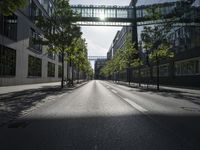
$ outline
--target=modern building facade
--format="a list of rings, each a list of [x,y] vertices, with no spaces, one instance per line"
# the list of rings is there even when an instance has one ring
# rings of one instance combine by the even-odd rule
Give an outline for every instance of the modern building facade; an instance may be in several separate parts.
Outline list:
[[[184,16],[188,16],[190,24],[185,25],[181,25],[174,27],[167,37],[167,38],[173,46],[172,50],[175,54],[175,57],[171,59],[162,60],[159,67],[160,73],[160,82],[163,84],[173,85],[192,86],[200,86],[200,25],[199,27],[200,15],[199,0],[196,0],[191,7],[190,11],[182,15]],[[132,82],[156,83],[157,70],[156,65],[152,63],[150,66],[144,65],[140,72],[141,72],[139,76],[139,70],[133,68],[132,71],[131,78]],[[112,50],[114,55],[117,49],[121,48],[124,44],[125,38],[124,38],[126,34],[131,32],[131,28],[127,29],[122,27],[122,30],[117,32],[109,52]],[[125,70],[117,74],[118,81],[119,80],[127,81],[127,74],[126,70]],[[145,61],[145,56],[144,52],[142,56]]]
[[[185,86],[200,86],[200,50],[199,52],[200,46],[200,27],[198,26],[182,26],[182,27],[175,28],[173,32],[172,31],[168,37],[168,38],[173,46],[172,50],[173,50],[175,54],[174,58],[162,60],[160,63],[159,70],[160,82],[164,84],[180,85]],[[141,78],[139,78],[139,71],[137,70],[133,70],[133,76],[132,80],[136,82],[140,81],[145,83],[150,82],[151,82],[155,83],[157,74],[156,75],[157,69],[155,65],[156,64],[151,64],[149,69],[149,67],[148,66],[144,66],[141,70]]]
[[[124,46],[126,38],[128,34],[128,33],[132,33],[132,27],[128,26],[126,26],[121,29],[122,30],[117,31],[117,32],[113,40],[109,49],[107,53],[107,58],[108,60],[112,59],[118,49],[120,49]]]
[[[62,69],[61,66],[61,56],[53,54],[48,52],[46,47],[39,44],[35,44],[34,39],[38,39],[42,37],[41,30],[37,28],[35,24],[37,21],[37,16],[39,15],[50,16],[54,10],[53,0],[28,0],[28,7],[22,10],[18,10],[11,16],[4,16],[0,13],[0,86],[12,85],[25,84],[48,82],[60,81]],[[66,78],[67,72],[67,66],[65,63],[65,69],[64,73]]]
[[[101,70],[106,64],[107,59],[97,59],[95,62],[94,67],[95,73],[94,78],[96,79],[100,79],[101,80],[105,79],[100,73]]]

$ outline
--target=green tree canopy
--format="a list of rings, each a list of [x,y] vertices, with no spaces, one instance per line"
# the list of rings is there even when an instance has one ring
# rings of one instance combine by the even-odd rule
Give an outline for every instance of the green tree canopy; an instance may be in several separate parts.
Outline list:
[[[39,16],[37,26],[42,29],[45,40],[41,41],[43,45],[45,45],[49,46],[49,50],[56,52],[65,51],[70,50],[65,48],[68,48],[72,43],[74,38],[77,38],[81,36],[80,27],[74,24],[73,20],[73,16],[77,15],[72,11],[71,7],[70,9],[69,1],[68,0],[62,1],[64,0],[56,0],[54,1],[55,9],[51,16],[48,17],[44,16]]]
[[[112,75],[114,72],[118,72],[127,69],[125,68],[129,68],[137,61],[135,60],[139,60],[138,55],[138,50],[136,50],[136,49],[133,43],[132,44],[132,39],[131,34],[127,34],[124,45],[122,48],[117,50],[113,57],[113,59],[109,60],[104,67],[103,67],[101,71],[101,75],[103,75],[107,77]]]
[[[178,20],[175,18],[173,18],[166,20],[159,14],[159,8],[157,7],[149,9],[149,13],[151,14],[152,19],[161,20],[163,20],[163,23],[152,26],[145,26],[142,32],[141,33],[141,37],[144,49],[148,55],[147,57],[150,58],[147,60],[150,60],[153,64],[155,61],[157,68],[157,88],[159,91],[159,64],[162,59],[174,57],[174,53],[171,49],[171,45],[168,39],[167,38],[168,34],[173,30],[174,26],[173,27],[174,23]]]
[[[38,16],[38,20],[37,25],[42,31],[44,38],[42,41],[36,41],[48,46],[48,50],[50,51],[58,54],[58,53],[62,54],[62,86],[63,88],[64,80],[64,60],[67,59],[66,56],[70,57],[70,60],[73,56],[74,52],[74,48],[72,48],[72,46],[74,39],[81,37],[81,34],[80,27],[74,24],[73,19],[74,15],[75,17],[76,15],[72,10],[69,4],[69,0],[54,0],[54,4],[55,8],[51,16]]]
[[[26,6],[27,2],[27,0],[1,0],[0,3],[0,13],[1,13],[6,16],[10,15],[18,9],[23,8]]]

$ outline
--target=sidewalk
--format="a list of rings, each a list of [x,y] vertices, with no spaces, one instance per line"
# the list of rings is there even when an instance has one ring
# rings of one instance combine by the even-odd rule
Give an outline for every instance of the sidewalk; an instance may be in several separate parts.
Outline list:
[[[0,127],[4,125],[10,121],[14,120],[19,117],[23,116],[36,109],[42,105],[46,103],[57,99],[68,93],[69,93],[69,91],[77,88],[87,83],[88,82],[82,82],[79,84],[75,84],[74,87],[70,87],[70,88],[66,87],[62,89],[61,88],[60,82],[56,82],[52,83],[33,84],[25,85],[20,85],[14,86],[0,87]]]
[[[3,94],[14,92],[17,92],[25,90],[34,89],[42,88],[47,87],[52,87],[59,86],[62,84],[59,82],[51,82],[53,83],[48,83],[32,84],[19,85],[11,86],[4,86],[0,87],[0,95]]]
[[[146,84],[142,84],[140,88],[138,84],[139,83],[131,83],[130,87],[129,84],[126,82],[120,82],[118,83],[113,83],[116,84],[132,88],[130,91],[143,93],[154,94],[164,97],[169,97],[170,99],[172,98],[176,100],[185,100],[197,105],[200,105],[200,89],[196,88],[192,89],[191,87],[189,88],[180,87],[166,86],[161,85],[159,91],[157,91],[156,86],[157,85],[150,85],[147,90],[147,86]],[[193,108],[183,108],[188,110],[193,111]],[[181,101],[180,102],[181,104]]]
[[[164,91],[167,92],[167,91],[171,92],[169,91],[174,92],[172,91],[177,92],[188,93],[198,95],[200,96],[200,88],[194,87],[195,88],[190,87],[186,88],[188,87],[180,87],[170,86],[160,85],[160,92]],[[145,84],[141,84],[141,87],[138,86],[138,83],[131,83],[130,85],[132,88],[136,88],[145,90],[149,91],[148,90],[156,90],[157,86],[156,88],[156,85],[149,85],[148,89],[147,89],[147,85]],[[117,84],[129,86],[129,83],[127,82],[121,81],[120,80]]]

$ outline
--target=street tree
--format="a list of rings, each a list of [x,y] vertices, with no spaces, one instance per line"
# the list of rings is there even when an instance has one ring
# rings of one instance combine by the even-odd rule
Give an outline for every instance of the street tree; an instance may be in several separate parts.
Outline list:
[[[76,38],[77,38],[81,36],[80,27],[74,24],[73,19],[73,17],[77,15],[74,13],[70,7],[69,2],[68,0],[54,0],[55,9],[54,10],[51,16],[38,16],[38,21],[37,26],[41,29],[44,36],[44,39],[36,42],[40,42],[44,45],[48,45],[48,51],[62,55],[62,77],[61,86],[63,89],[64,85],[64,61],[66,57],[70,55],[74,49],[70,49],[69,47],[70,47],[75,37]]]
[[[77,69],[78,73],[77,74],[77,79],[78,81],[76,82],[79,82],[80,75],[80,71],[83,71],[85,63],[86,63],[87,60],[88,62],[87,53],[87,45],[85,41],[85,39],[82,39],[80,37],[77,43],[76,50],[76,58],[75,63],[77,67],[78,71]]]
[[[138,71],[139,75],[138,73],[139,77],[139,88],[141,85],[141,80],[140,82],[141,76],[141,68],[143,65],[144,64],[140,57],[135,57],[132,62],[131,65],[131,66],[134,70],[138,70],[139,72]]]
[[[132,41],[132,36],[131,34],[127,34],[125,41],[125,43],[121,50],[120,49],[121,62],[121,66],[123,66],[123,69],[127,69],[127,73],[129,85],[130,85],[131,79],[131,67],[136,65],[136,61],[140,60],[139,56],[139,52],[138,51],[135,47],[134,43]],[[138,65],[137,67],[139,67]]]
[[[154,7],[149,10],[148,11],[152,19],[157,20],[163,20],[163,23],[152,26],[145,26],[142,32],[141,33],[141,38],[143,43],[143,47],[146,52],[147,56],[147,60],[153,62],[151,63],[156,63],[157,77],[156,75],[157,86],[157,90],[159,90],[159,84],[160,86],[159,79],[160,81],[159,70],[160,60],[173,57],[174,55],[174,54],[171,50],[171,45],[169,41],[167,39],[168,34],[171,32],[174,26],[173,26],[177,19],[175,18],[171,18],[171,20],[167,20],[164,18],[160,16],[162,16],[159,11],[159,9],[158,7]]]
[[[114,61],[116,60],[113,59],[111,60],[109,60],[107,61],[105,67],[104,65],[102,69],[101,67],[100,74],[100,75],[105,77],[108,78],[108,77],[113,75],[115,72],[115,67],[118,67],[114,65]]]
[[[113,59],[109,60],[106,64],[104,68],[103,66],[102,72],[101,70],[102,75],[108,76],[112,76],[114,73],[118,73],[123,70],[127,69],[128,81],[130,86],[131,76],[131,68],[136,60],[138,60],[138,52],[135,47],[133,43],[132,44],[132,39],[131,34],[127,34],[125,41],[125,43],[123,47],[117,50],[114,56],[113,55]]]
[[[88,65],[87,50],[87,46],[85,41],[86,40],[80,37],[79,38],[75,38],[72,44],[71,45],[71,49],[72,47],[73,51],[71,51],[69,58],[68,56],[68,61],[70,64],[74,64],[76,66],[78,74],[77,72],[77,79],[78,81],[76,82],[79,82],[80,71],[83,71],[84,70],[86,65]],[[73,78],[72,81],[73,83]]]
[[[18,9],[26,7],[27,3],[27,0],[1,0],[0,3],[0,13],[6,16],[12,15],[13,13],[14,12]]]
[[[94,72],[90,63],[88,59],[87,60],[85,63],[84,68],[83,66],[83,71],[86,73],[87,79],[92,79],[94,74]]]

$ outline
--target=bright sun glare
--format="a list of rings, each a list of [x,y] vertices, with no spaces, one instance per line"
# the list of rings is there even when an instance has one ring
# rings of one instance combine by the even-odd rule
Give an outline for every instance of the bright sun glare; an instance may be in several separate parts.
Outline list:
[[[102,20],[105,20],[106,16],[104,14],[100,14],[99,18]]]

